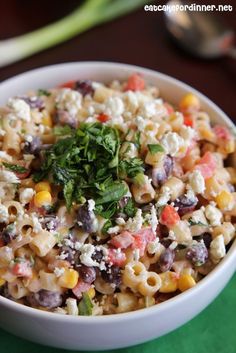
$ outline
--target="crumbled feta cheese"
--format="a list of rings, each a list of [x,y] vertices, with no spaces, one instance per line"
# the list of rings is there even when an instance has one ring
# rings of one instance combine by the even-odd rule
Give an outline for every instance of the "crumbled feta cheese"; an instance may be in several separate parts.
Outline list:
[[[124,100],[125,100],[127,104],[126,105],[126,109],[129,111],[133,112],[133,113],[138,109],[139,103],[136,95],[135,92],[131,91],[128,91],[123,94]]]
[[[59,277],[64,274],[65,270],[66,269],[62,268],[55,267],[54,271],[54,275],[55,273],[56,277]]]
[[[154,254],[158,251],[159,251],[160,246],[161,244],[159,243],[159,239],[158,237],[153,241],[148,243],[147,246],[147,250],[149,254]]]
[[[74,243],[71,239],[66,238],[65,240],[64,238],[64,244],[69,247],[73,249],[75,244]],[[81,247],[81,244],[80,245]]]
[[[95,208],[95,201],[93,199],[89,199],[88,202],[88,209],[91,213]]]
[[[31,217],[33,224],[33,232],[35,233],[39,233],[42,229],[41,223],[39,221],[38,216],[37,218],[36,214],[32,214]]]
[[[196,170],[192,172],[194,173],[190,173],[188,177],[189,181],[189,184],[191,188],[195,193],[196,194],[200,194],[204,192],[205,188],[205,181],[200,171],[198,170]]]
[[[146,214],[145,218],[145,222],[146,220],[151,226],[153,232],[155,233],[156,231],[157,226],[159,222],[158,221],[156,211],[156,209],[154,205],[151,208],[151,212],[147,214]]]
[[[8,162],[12,162],[12,157],[4,151],[0,151],[0,159],[1,159]]]
[[[80,250],[80,249],[83,244],[81,242],[77,241],[74,243],[74,249],[76,250]]]
[[[0,223],[7,223],[9,219],[9,216],[7,207],[1,204],[0,205]]]
[[[175,234],[171,229],[169,232],[168,239],[173,240],[177,239],[176,238]]]
[[[106,100],[105,105],[105,113],[111,116],[112,117],[114,117],[122,115],[124,111],[124,104],[121,98],[117,97],[110,97]]]
[[[161,143],[164,148],[166,152],[172,156],[176,156],[179,151],[179,150],[184,144],[184,139],[176,133],[174,132],[168,132],[162,137],[161,142]]]
[[[2,202],[14,199],[16,192],[16,186],[13,184],[12,184],[5,182],[0,182],[0,198]]]
[[[192,201],[193,202],[195,202],[196,198],[194,191],[189,187],[187,190],[187,193],[185,194],[186,198]]]
[[[58,108],[59,109],[69,111],[67,112],[73,116],[77,115],[78,111],[81,109],[82,95],[78,92],[74,90],[67,88],[61,90],[56,98],[57,109]]]
[[[135,120],[135,122],[139,131],[144,132],[147,125],[148,125],[148,121],[146,120],[142,117],[141,116],[137,116]]]
[[[115,218],[117,219],[115,220],[118,225],[124,225],[126,223],[124,219],[121,217],[117,217],[119,218]]]
[[[30,111],[30,106],[23,100],[19,98],[10,98],[7,103],[9,107],[13,110],[13,114],[9,114],[11,120],[12,119],[17,119],[17,118],[25,121],[28,122],[31,120]]]
[[[30,143],[31,142],[33,141],[33,136],[28,134],[25,134],[24,136],[24,140]]]
[[[224,257],[226,253],[226,250],[224,242],[224,238],[222,234],[219,235],[211,241],[210,248],[210,253],[211,259],[212,259],[214,263],[216,263],[220,261],[220,259]]]
[[[223,217],[222,213],[219,209],[212,205],[207,205],[205,209],[205,213],[206,217],[210,222],[211,226],[217,226],[221,224],[222,217]]]
[[[68,253],[66,253],[63,251],[62,250],[61,254],[56,256],[56,259],[63,260],[64,260],[68,257]]]
[[[143,118],[149,119],[156,115],[157,111],[156,110],[156,103],[155,101],[151,101],[149,102],[145,102],[142,107],[141,111],[143,116],[145,117]]]
[[[189,126],[183,125],[180,130],[180,136],[184,138],[183,139],[189,142],[193,140],[196,136],[196,131],[192,128]]]
[[[33,197],[35,193],[35,191],[31,188],[23,188],[25,189],[20,189],[19,192],[19,199],[21,203],[21,204],[25,205],[29,203]]]
[[[120,229],[121,228],[117,225],[118,226],[110,227],[107,232],[109,234],[115,234],[119,233]]]
[[[79,313],[78,307],[77,300],[73,298],[67,298],[66,303],[66,308],[69,315],[77,316]]]
[[[95,261],[92,258],[93,253],[94,255],[95,250],[95,246],[91,244],[85,244],[81,246],[79,250],[80,250],[81,254],[80,257],[80,261],[86,266],[99,266],[99,264]]]
[[[20,181],[15,174],[16,173],[6,170],[0,170],[0,181],[4,182],[13,183],[20,183]]]
[[[159,195],[158,202],[157,200],[156,207],[160,207],[166,205],[167,203],[170,199],[171,195],[171,191],[169,187],[165,186],[163,186],[161,193]]]
[[[125,228],[130,231],[132,232],[136,232],[140,230],[141,230],[143,221],[142,212],[142,210],[140,209],[138,209],[134,217],[135,218],[129,218],[126,224]]]

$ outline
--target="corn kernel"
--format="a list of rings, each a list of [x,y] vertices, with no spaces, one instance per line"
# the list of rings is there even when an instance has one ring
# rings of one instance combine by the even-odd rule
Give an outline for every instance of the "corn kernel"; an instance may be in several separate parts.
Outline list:
[[[0,287],[4,285],[6,281],[2,278],[0,278]]]
[[[64,273],[59,277],[58,283],[61,287],[71,289],[75,287],[78,281],[79,276],[78,272],[72,269],[65,269]]]
[[[53,123],[51,115],[47,114],[43,114],[45,115],[42,117],[42,123],[43,125],[51,128],[53,125]]]
[[[46,191],[39,191],[41,192],[37,192],[34,197],[34,203],[36,207],[40,207],[50,205],[52,201],[52,198],[50,192]]]
[[[161,286],[159,290],[159,292],[163,293],[167,293],[174,292],[177,290],[177,277],[176,273],[169,271],[159,274],[160,277],[162,282]]]
[[[181,99],[180,104],[180,109],[183,111],[196,111],[200,109],[200,102],[198,98],[194,94],[190,93],[188,93]]]
[[[92,286],[87,292],[87,293],[91,300],[92,299],[94,298],[96,293],[94,288]]]
[[[234,206],[234,199],[233,195],[229,192],[225,190],[222,190],[216,197],[216,202],[219,208],[224,211],[231,210]]]
[[[182,274],[179,279],[178,282],[178,287],[181,292],[185,291],[195,286],[196,284],[195,280],[194,279],[191,275],[187,274]]]
[[[44,181],[40,182],[35,185],[35,190],[36,192],[45,191],[51,192],[51,187],[49,183],[50,182]]]

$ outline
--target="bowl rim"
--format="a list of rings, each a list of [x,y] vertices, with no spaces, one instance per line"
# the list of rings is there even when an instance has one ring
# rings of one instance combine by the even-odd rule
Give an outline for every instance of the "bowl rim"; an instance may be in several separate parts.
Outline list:
[[[180,305],[190,297],[214,282],[219,275],[223,272],[225,268],[231,266],[236,268],[236,238],[232,244],[228,252],[222,261],[208,274],[192,288],[173,297],[163,302],[147,308],[144,308],[129,312],[106,315],[94,316],[71,316],[53,312],[45,311],[27,306],[10,300],[0,295],[0,304],[13,310],[26,315],[40,317],[52,321],[56,320],[61,322],[68,321],[75,323],[79,323],[91,325],[91,323],[95,323],[104,324],[111,321],[115,321],[117,322],[130,319],[135,319],[153,314],[157,314],[176,305]],[[39,67],[19,74],[5,80],[0,83],[0,89],[4,89],[4,85],[8,84],[16,80],[22,80],[25,76],[29,76],[32,74],[40,74],[40,71],[54,69],[62,69],[70,66],[72,67],[85,66],[87,67],[102,66],[103,70],[114,68],[116,69],[127,69],[127,72],[140,72],[163,80],[168,84],[173,84],[184,89],[195,93],[202,101],[219,115],[221,120],[229,126],[233,128],[235,127],[234,123],[230,119],[217,105],[201,92],[180,80],[155,70],[146,68],[139,66],[117,62],[95,61],[81,61],[79,62],[69,62]]]

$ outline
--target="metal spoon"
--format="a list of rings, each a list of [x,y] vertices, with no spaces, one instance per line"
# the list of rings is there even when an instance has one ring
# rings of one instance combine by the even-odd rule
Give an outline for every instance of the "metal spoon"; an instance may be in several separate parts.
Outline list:
[[[212,12],[189,11],[188,9],[185,11],[165,11],[165,20],[168,31],[177,44],[192,54],[202,58],[211,59],[221,57],[226,55],[236,59],[236,47],[234,47],[233,43],[235,36],[233,30],[224,25]],[[190,5],[190,3],[184,0],[171,0],[166,4],[170,6],[177,5]]]

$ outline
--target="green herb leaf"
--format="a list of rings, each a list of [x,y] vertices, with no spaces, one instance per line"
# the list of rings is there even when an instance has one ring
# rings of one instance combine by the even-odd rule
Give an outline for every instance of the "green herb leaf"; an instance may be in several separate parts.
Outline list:
[[[140,137],[141,139],[141,132],[139,131],[137,131],[134,136],[134,143],[138,150],[140,150],[141,144]]]
[[[26,171],[29,170],[24,167],[18,165],[6,163],[4,161],[2,164],[9,170],[14,171],[12,172],[23,173],[28,172]]]
[[[136,157],[129,160],[121,160],[119,164],[119,176],[123,179],[127,178],[125,177],[134,178],[137,174],[145,172],[144,171],[144,166],[143,162],[140,158],[136,158]]]
[[[207,224],[205,224],[200,221],[197,222],[195,221],[191,218],[189,218],[188,222],[190,225],[191,226],[196,226],[194,225],[201,226],[205,226],[205,227],[209,225]]]
[[[152,155],[159,152],[163,152],[165,151],[163,147],[159,144],[149,144],[147,145],[149,150]]]
[[[73,129],[68,125],[64,125],[66,126],[58,126],[53,129],[53,131],[54,135],[58,136],[62,136],[71,135],[73,131]]]
[[[66,204],[67,209],[69,210],[72,204],[73,195],[74,187],[74,181],[72,180],[70,180],[64,185],[63,192],[65,198]]]
[[[37,95],[40,96],[49,96],[52,94],[50,92],[44,89],[38,89]]]
[[[80,301],[78,306],[79,310],[79,315],[85,316],[89,316],[93,314],[92,313],[93,305],[91,300],[88,294],[85,292],[82,297],[81,301]]]
[[[122,212],[124,212],[128,217],[132,217],[132,219],[135,215],[137,211],[137,208],[136,208],[132,199],[133,198],[130,198],[127,203],[122,210]]]
[[[108,229],[112,227],[112,223],[111,220],[107,220],[103,227],[102,228],[102,234],[106,235],[107,233]]]
[[[128,191],[127,185],[121,182],[115,181],[113,184],[108,187],[103,191],[99,191],[99,193],[100,197],[95,200],[97,205],[99,205],[109,203],[115,201],[119,201]]]

